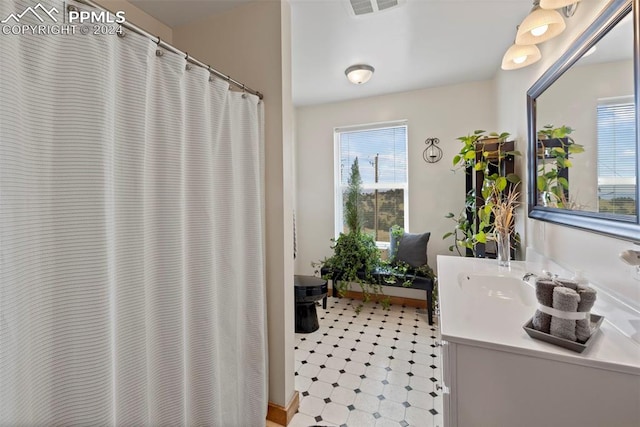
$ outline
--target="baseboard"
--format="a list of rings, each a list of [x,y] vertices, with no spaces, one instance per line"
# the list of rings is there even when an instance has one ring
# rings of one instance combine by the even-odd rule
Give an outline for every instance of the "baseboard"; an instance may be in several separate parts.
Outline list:
[[[371,300],[374,301],[380,300],[384,298],[389,298],[391,304],[396,305],[403,305],[411,307],[426,309],[426,300],[421,300],[410,298],[394,296],[382,295],[371,295]],[[363,293],[354,291],[346,291],[344,295],[345,298],[350,298],[359,300],[363,300]],[[329,290],[329,295],[332,295],[332,289]]]
[[[285,408],[269,401],[268,406],[267,420],[271,421],[280,425],[285,426],[289,423],[295,414],[298,410],[299,404],[299,395],[298,391],[295,391],[293,396]]]

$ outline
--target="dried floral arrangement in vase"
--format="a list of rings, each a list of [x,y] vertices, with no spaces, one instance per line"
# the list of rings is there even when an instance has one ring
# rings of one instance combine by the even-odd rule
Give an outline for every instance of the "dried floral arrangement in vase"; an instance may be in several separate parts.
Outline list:
[[[519,196],[517,189],[519,183],[510,186],[506,192],[500,191],[494,186],[492,194],[482,210],[484,215],[493,216],[493,237],[497,243],[497,257],[499,265],[507,267],[510,265],[511,255],[511,237],[515,232],[515,212],[520,204],[518,200]]]

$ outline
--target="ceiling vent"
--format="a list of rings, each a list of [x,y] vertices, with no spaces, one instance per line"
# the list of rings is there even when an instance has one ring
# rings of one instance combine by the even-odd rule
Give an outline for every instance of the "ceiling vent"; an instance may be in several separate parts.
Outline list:
[[[348,0],[350,5],[349,11],[356,16],[360,16],[369,14],[393,8],[399,6],[407,0]]]

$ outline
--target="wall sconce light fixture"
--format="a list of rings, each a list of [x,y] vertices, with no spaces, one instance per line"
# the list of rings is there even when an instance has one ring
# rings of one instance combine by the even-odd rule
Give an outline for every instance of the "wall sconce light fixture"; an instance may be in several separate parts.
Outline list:
[[[517,28],[515,43],[504,54],[501,66],[502,70],[513,70],[525,67],[534,63],[541,59],[541,54],[536,45],[546,41],[562,33],[566,27],[565,21],[556,9],[562,9],[563,14],[568,18],[574,14],[580,0],[534,0],[532,10]]]
[[[541,59],[541,53],[539,49],[536,45],[523,45],[513,44],[506,52],[504,56],[503,56],[501,68],[504,70],[513,70],[525,67],[534,63]]]
[[[516,44],[523,45],[539,44],[557,36],[564,31],[566,25],[560,13],[553,9],[543,9],[540,7],[539,0],[535,0],[533,4],[533,9],[522,22],[518,28],[516,39]]]

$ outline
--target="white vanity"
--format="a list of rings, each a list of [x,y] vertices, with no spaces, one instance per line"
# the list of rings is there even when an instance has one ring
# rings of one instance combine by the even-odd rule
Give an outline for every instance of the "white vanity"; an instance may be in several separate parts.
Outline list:
[[[607,313],[614,313],[617,309],[615,301],[600,295],[592,312],[605,315],[605,320],[590,347],[581,354],[528,337],[522,326],[533,316],[537,305],[533,286],[521,280],[526,272],[541,273],[543,265],[513,260],[510,268],[498,267],[496,260],[438,256],[439,295],[443,361],[443,394],[444,424],[448,427],[491,426],[545,427],[550,426],[571,427],[640,427],[640,344],[622,333],[608,320]]]

